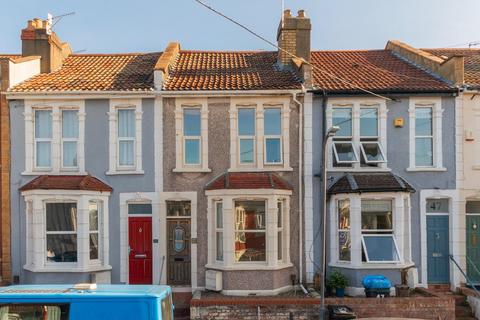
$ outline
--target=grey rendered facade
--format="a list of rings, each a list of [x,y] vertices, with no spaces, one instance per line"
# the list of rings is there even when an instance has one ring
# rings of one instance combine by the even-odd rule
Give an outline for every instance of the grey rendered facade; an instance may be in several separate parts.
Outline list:
[[[403,95],[387,96],[393,100],[386,102],[386,139],[387,147],[385,151],[387,159],[386,170],[402,178],[414,188],[415,192],[410,194],[410,230],[409,234],[411,246],[411,259],[415,272],[410,274],[416,279],[414,286],[425,283],[426,275],[422,273],[422,239],[421,234],[427,231],[422,229],[421,217],[427,196],[421,196],[425,190],[436,190],[437,196],[441,198],[448,198],[450,202],[450,210],[454,210],[456,202],[455,193],[456,184],[455,125],[455,98],[453,94],[435,94],[431,95],[405,94]],[[439,170],[410,170],[411,136],[412,132],[409,125],[411,118],[409,111],[412,99],[422,99],[426,97],[435,97],[440,99],[443,112],[441,119],[442,125],[442,148],[443,168]],[[368,97],[360,95],[348,95],[344,96],[332,95],[325,97],[320,94],[314,94],[312,111],[313,117],[312,124],[313,168],[312,173],[314,230],[321,228],[321,222],[322,180],[315,174],[321,174],[323,154],[321,146],[324,133],[325,119],[330,99],[341,99],[345,101],[361,101]],[[381,274],[390,278],[394,284],[401,284],[401,269],[406,266],[391,265],[385,266],[369,264],[364,261],[358,266],[354,267],[338,263],[329,248],[327,255],[328,271],[339,270],[349,278],[349,287],[361,289],[363,276],[371,274]],[[355,170],[341,170],[329,171],[327,176],[329,187],[348,172],[351,174],[360,173],[366,168],[359,168]],[[336,226],[328,225],[327,249],[332,241],[338,241]],[[321,258],[320,237],[314,243],[315,264],[321,267]],[[329,221],[338,213],[332,209],[336,202],[330,201],[331,197],[327,197]],[[394,119],[404,119],[404,125],[396,127],[394,123]],[[369,172],[375,173],[375,169],[369,168]],[[327,152],[332,152],[331,145]],[[413,274],[418,272],[418,278]]]

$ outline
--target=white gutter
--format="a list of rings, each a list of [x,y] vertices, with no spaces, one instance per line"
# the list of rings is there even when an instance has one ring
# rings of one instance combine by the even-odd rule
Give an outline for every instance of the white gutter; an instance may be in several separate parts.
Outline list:
[[[299,283],[302,284],[303,282],[303,185],[302,181],[303,175],[303,104],[297,98],[297,94],[306,92],[302,85],[302,91],[291,91],[292,99],[299,107],[299,132],[298,136],[299,154],[299,163],[298,167],[299,183],[299,231],[299,270],[300,268],[299,277]]]
[[[265,96],[272,95],[270,96],[286,95],[294,93],[301,93],[305,92],[303,89],[301,90],[223,90],[201,91],[162,91],[162,96],[166,98],[171,97],[176,97],[183,96],[181,97],[190,96],[194,97],[203,96],[230,96],[234,95],[239,96],[255,96],[260,95]]]

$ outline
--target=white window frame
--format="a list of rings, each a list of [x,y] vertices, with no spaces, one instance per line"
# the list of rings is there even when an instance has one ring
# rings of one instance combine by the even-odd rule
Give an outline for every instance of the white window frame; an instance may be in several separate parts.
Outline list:
[[[37,108],[33,110],[34,126],[34,170],[37,171],[48,171],[52,170],[53,164],[53,112],[52,108]],[[50,111],[51,113],[51,118],[52,132],[52,136],[49,138],[37,138],[36,135],[36,128],[37,124],[35,120],[36,118],[36,113],[40,111]],[[50,145],[50,166],[46,167],[41,167],[37,166],[37,143],[41,143],[44,142],[48,142]]]
[[[277,260],[283,262],[284,260],[284,253],[285,239],[284,235],[285,223],[284,225],[285,211],[284,209],[285,205],[285,200],[280,198],[277,202],[277,207],[278,205],[280,206],[280,210],[278,210],[277,214],[280,215],[280,219],[277,218],[277,242],[281,242],[281,248],[277,248]],[[278,225],[278,221],[280,221],[280,226]],[[278,253],[281,253],[281,256],[278,255]]]
[[[26,262],[23,269],[35,272],[90,272],[111,270],[109,262],[108,201],[110,192],[83,191],[77,190],[29,190],[21,193],[27,203],[26,210]],[[77,233],[77,262],[57,262],[47,261],[46,256],[46,203],[77,203],[77,231],[72,233]],[[99,214],[99,246],[99,259],[90,260],[89,227],[89,201],[94,201],[102,204]],[[68,232],[62,231],[52,233],[65,234]]]
[[[374,193],[366,193],[336,194],[331,197],[329,203],[329,215],[330,255],[329,266],[334,267],[343,267],[347,266],[353,269],[380,269],[384,268],[395,269],[401,269],[414,264],[411,256],[412,251],[410,243],[411,232],[410,215],[411,217],[410,197],[410,193],[406,192],[378,192]],[[392,201],[392,233],[387,235],[391,235],[395,238],[395,243],[400,260],[395,262],[376,262],[362,261],[362,250],[363,248],[362,239],[364,235],[380,235],[373,230],[365,230],[372,233],[362,234],[362,215],[361,200],[387,200]],[[339,248],[338,239],[339,235],[338,220],[338,201],[347,199],[350,201],[350,225],[351,247],[351,261],[345,261],[339,260]]]
[[[85,100],[46,100],[26,99],[24,110],[25,142],[25,170],[21,175],[32,175],[51,174],[68,175],[74,173],[81,175],[86,174],[85,169]],[[51,143],[51,167],[47,168],[36,167],[36,150],[35,123],[35,110],[52,110],[52,138],[48,139]],[[79,129],[77,144],[77,167],[63,167],[63,150],[62,127],[62,110],[78,110],[78,131]]]
[[[360,149],[366,163],[368,164],[373,163],[371,164],[380,163],[386,163],[387,161],[387,159],[385,153],[381,144],[377,141],[361,141],[360,144]],[[383,160],[368,160],[367,157],[366,153],[364,149],[364,144],[376,144],[378,147]]]
[[[200,135],[196,136],[186,136],[184,133],[184,128],[182,123],[183,133],[183,141],[182,145],[183,149],[183,166],[186,167],[198,167],[202,165],[202,145],[201,126],[200,129]],[[194,141],[198,141],[199,146],[198,163],[192,164],[187,164],[186,161],[186,142],[190,140]],[[200,112],[200,125],[201,123],[201,107],[184,107],[182,111],[183,111],[184,113],[185,109],[195,110],[199,110]],[[182,120],[184,123],[184,118]]]
[[[337,223],[336,225],[337,231],[336,237],[337,245],[340,243],[340,233],[348,233],[350,237],[350,242],[351,240],[351,230],[350,228],[346,229],[341,229],[339,226],[338,220],[339,216],[339,202],[342,201],[347,201],[350,199],[337,199],[335,203],[336,207]],[[350,263],[351,259],[352,249],[352,243],[350,243],[350,260],[341,260],[340,255],[340,249],[339,247],[337,251],[338,257],[338,261],[341,262],[345,262]],[[350,204],[349,202],[349,220],[350,218]],[[351,223],[351,221],[348,222]]]
[[[105,175],[139,174],[144,174],[142,166],[142,122],[143,117],[142,104],[142,99],[109,99],[109,110],[108,114],[109,124],[109,168]],[[118,122],[118,111],[121,109],[135,109],[135,144],[134,148],[135,152],[134,159],[134,166],[119,166],[119,151]]]
[[[392,263],[392,264],[401,262],[400,255],[397,244],[394,234],[362,234],[362,238],[361,239],[362,243],[362,247],[364,251],[367,262],[368,263],[379,264]],[[370,260],[368,253],[367,247],[365,241],[365,237],[390,237],[393,239],[395,248],[397,255],[399,258],[399,260],[385,261]]]
[[[348,140],[343,141],[339,140],[336,140],[332,142],[336,163],[341,164],[350,164],[357,163],[359,162],[359,158],[357,152],[355,148],[355,146],[352,141],[346,141]],[[338,152],[336,146],[338,144],[347,144],[351,145],[354,155],[355,160],[349,160],[351,161],[345,160],[339,160]]]
[[[61,167],[63,171],[77,171],[79,166],[78,167],[79,161],[78,146],[80,138],[80,132],[78,134],[78,137],[74,138],[64,138],[63,135],[63,112],[66,111],[75,111],[77,112],[77,116],[78,126],[80,125],[80,119],[79,110],[77,109],[65,108],[61,108],[60,112],[61,116],[61,153],[60,151],[61,159]],[[71,166],[73,167],[65,166],[64,165],[64,143],[67,142],[75,142],[77,146],[77,166]]]
[[[443,166],[443,151],[442,134],[443,114],[444,110],[441,103],[441,98],[433,97],[427,97],[423,98],[410,98],[409,105],[409,156],[409,167],[406,171],[444,171],[448,170]],[[433,145],[432,143],[433,151],[433,166],[417,166],[415,161],[416,155],[416,134],[415,130],[416,124],[416,108],[426,108],[431,106],[432,110],[432,123]]]
[[[214,219],[215,239],[214,245],[215,249],[215,261],[218,262],[222,262],[224,259],[224,252],[222,252],[222,259],[218,259],[218,250],[217,246],[218,242],[218,234],[222,234],[222,240],[224,235],[223,220],[224,216],[223,211],[223,202],[221,201],[214,201],[214,208],[215,212]],[[220,229],[218,226],[218,215],[217,217],[218,210],[218,206],[221,205],[222,209],[221,216],[222,214],[222,226]]]
[[[136,152],[138,141],[137,143],[136,135],[136,133],[134,137],[121,137],[118,133],[118,127],[119,121],[117,121],[117,141],[116,146],[117,160],[116,167],[117,165],[117,170],[122,171],[135,171],[136,169],[136,163],[137,161],[136,156]],[[120,164],[120,144],[123,142],[133,142],[133,149],[134,153],[133,158],[133,164],[131,165],[124,165]],[[120,111],[124,111],[129,110],[134,112],[135,115],[136,108],[134,107],[119,107],[117,108],[116,109],[117,115],[117,119],[121,118],[120,117]],[[135,131],[136,129],[136,122],[135,124]]]
[[[90,263],[94,264],[98,264],[101,265],[103,259],[102,254],[103,256],[103,241],[102,237],[103,223],[103,216],[104,216],[103,212],[105,204],[100,200],[92,199],[94,200],[89,200],[89,206],[91,202],[92,203],[96,203],[98,212],[98,223],[97,230],[93,231],[89,229],[89,237],[93,234],[97,234],[98,236],[98,258],[96,259],[91,259],[89,256]],[[90,246],[89,245],[89,250],[90,250]],[[89,224],[90,226],[90,222],[89,220]],[[89,240],[90,242],[90,237]],[[90,251],[89,252],[90,255]]]
[[[290,97],[280,97],[235,97],[230,99],[230,108],[229,112],[230,120],[230,165],[229,172],[279,171],[294,171],[290,164]],[[255,136],[238,136],[238,110],[242,108],[254,108],[256,111]],[[264,132],[264,110],[271,108],[280,108],[281,114],[281,135],[266,136]],[[276,138],[280,137],[281,155],[281,162],[277,163],[268,163],[266,159],[266,139],[271,137]],[[239,142],[241,138],[254,139],[254,163],[240,163],[240,144]]]
[[[208,263],[206,267],[221,270],[275,270],[287,268],[292,266],[290,259],[290,239],[289,235],[290,225],[290,199],[292,192],[288,190],[266,190],[244,189],[242,190],[208,190],[206,193],[208,200],[208,213],[210,222],[208,225]],[[239,201],[265,201],[266,205],[265,230],[245,230],[245,232],[265,232],[266,248],[266,261],[235,261],[235,202]],[[223,246],[224,250],[223,261],[216,261],[215,208],[215,202],[222,201],[223,209]],[[282,221],[283,225],[282,234],[282,259],[278,259],[278,237],[279,233],[278,222],[278,203],[280,200],[283,204],[283,214]]]
[[[256,122],[256,115],[257,111],[255,106],[242,106],[238,108],[237,109],[237,116],[238,114],[240,109],[251,109],[255,115],[254,122],[255,134],[253,135],[241,135],[238,133],[239,125],[238,120],[239,122],[239,117],[237,117],[237,140],[238,150],[237,150],[239,157],[238,155],[237,165],[240,167],[255,167],[257,162],[257,142],[258,130]],[[242,163],[241,160],[241,141],[243,140],[251,140],[253,145],[253,162],[251,163]]]
[[[282,165],[283,163],[283,138],[282,134],[278,134],[280,135],[265,135],[264,138],[264,156],[265,154],[264,161],[264,165],[268,166],[269,165]],[[267,140],[270,139],[278,139],[280,143],[279,142],[280,148],[280,162],[268,162],[267,155]],[[281,122],[280,123],[280,133],[282,130],[282,115],[283,111],[281,107],[264,107],[264,112],[269,109],[279,109],[280,111]]]
[[[333,125],[333,109],[347,108],[352,110],[352,136],[339,137],[335,137],[328,142],[327,150],[330,150],[327,155],[327,167],[329,171],[353,172],[351,171],[369,172],[389,171],[386,152],[387,148],[387,114],[388,110],[384,99],[368,98],[330,98],[327,105],[326,114],[326,127],[329,128]],[[351,166],[334,166],[334,160],[335,154],[333,143],[338,142],[347,142],[352,141],[357,159],[357,161],[351,163]],[[360,136],[360,127],[361,109],[377,109],[377,119],[378,123],[377,132],[378,136]],[[377,162],[365,161],[366,164],[377,164],[377,166],[361,166],[361,156],[364,156],[362,144],[367,142],[378,142],[381,148],[385,161]],[[341,164],[345,162],[336,163]]]
[[[207,98],[175,98],[175,108],[174,112],[175,116],[175,136],[176,158],[176,163],[173,172],[210,172],[208,154],[208,103]],[[196,108],[200,109],[200,136],[196,137],[184,136],[184,109],[194,109]],[[185,164],[185,140],[190,139],[199,139],[200,141],[199,145],[200,153],[199,157],[200,163],[198,164]]]

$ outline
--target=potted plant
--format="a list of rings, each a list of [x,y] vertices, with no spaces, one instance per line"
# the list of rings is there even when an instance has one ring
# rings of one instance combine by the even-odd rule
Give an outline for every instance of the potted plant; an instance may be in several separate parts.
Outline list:
[[[348,285],[348,281],[347,277],[338,271],[334,271],[330,276],[328,283],[332,288],[335,288],[335,295],[338,297],[344,297],[345,295],[345,289]]]
[[[408,297],[410,293],[410,289],[407,283],[408,281],[408,270],[413,267],[408,267],[401,270],[401,284],[399,285],[395,285],[396,296],[399,297]]]

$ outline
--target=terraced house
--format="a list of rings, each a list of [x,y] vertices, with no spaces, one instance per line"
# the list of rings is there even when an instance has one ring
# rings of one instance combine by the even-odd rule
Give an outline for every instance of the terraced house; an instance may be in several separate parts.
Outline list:
[[[12,274],[20,283],[70,283],[94,280],[98,282],[141,284],[169,283],[177,294],[207,287],[220,290],[225,294],[277,294],[304,280],[302,197],[300,193],[302,169],[302,129],[303,83],[308,66],[294,63],[289,57],[277,52],[214,52],[181,50],[179,43],[170,43],[164,52],[136,54],[71,54],[64,45],[57,51],[46,50],[28,53],[41,55],[42,61],[57,58],[58,66],[42,68],[40,74],[9,89],[12,159],[25,159],[12,162],[11,196],[12,210]],[[310,21],[301,10],[297,17],[291,17],[278,32],[278,41],[308,60],[310,50]],[[22,32],[23,49],[49,46],[54,33],[48,34],[45,22],[34,20]]]

